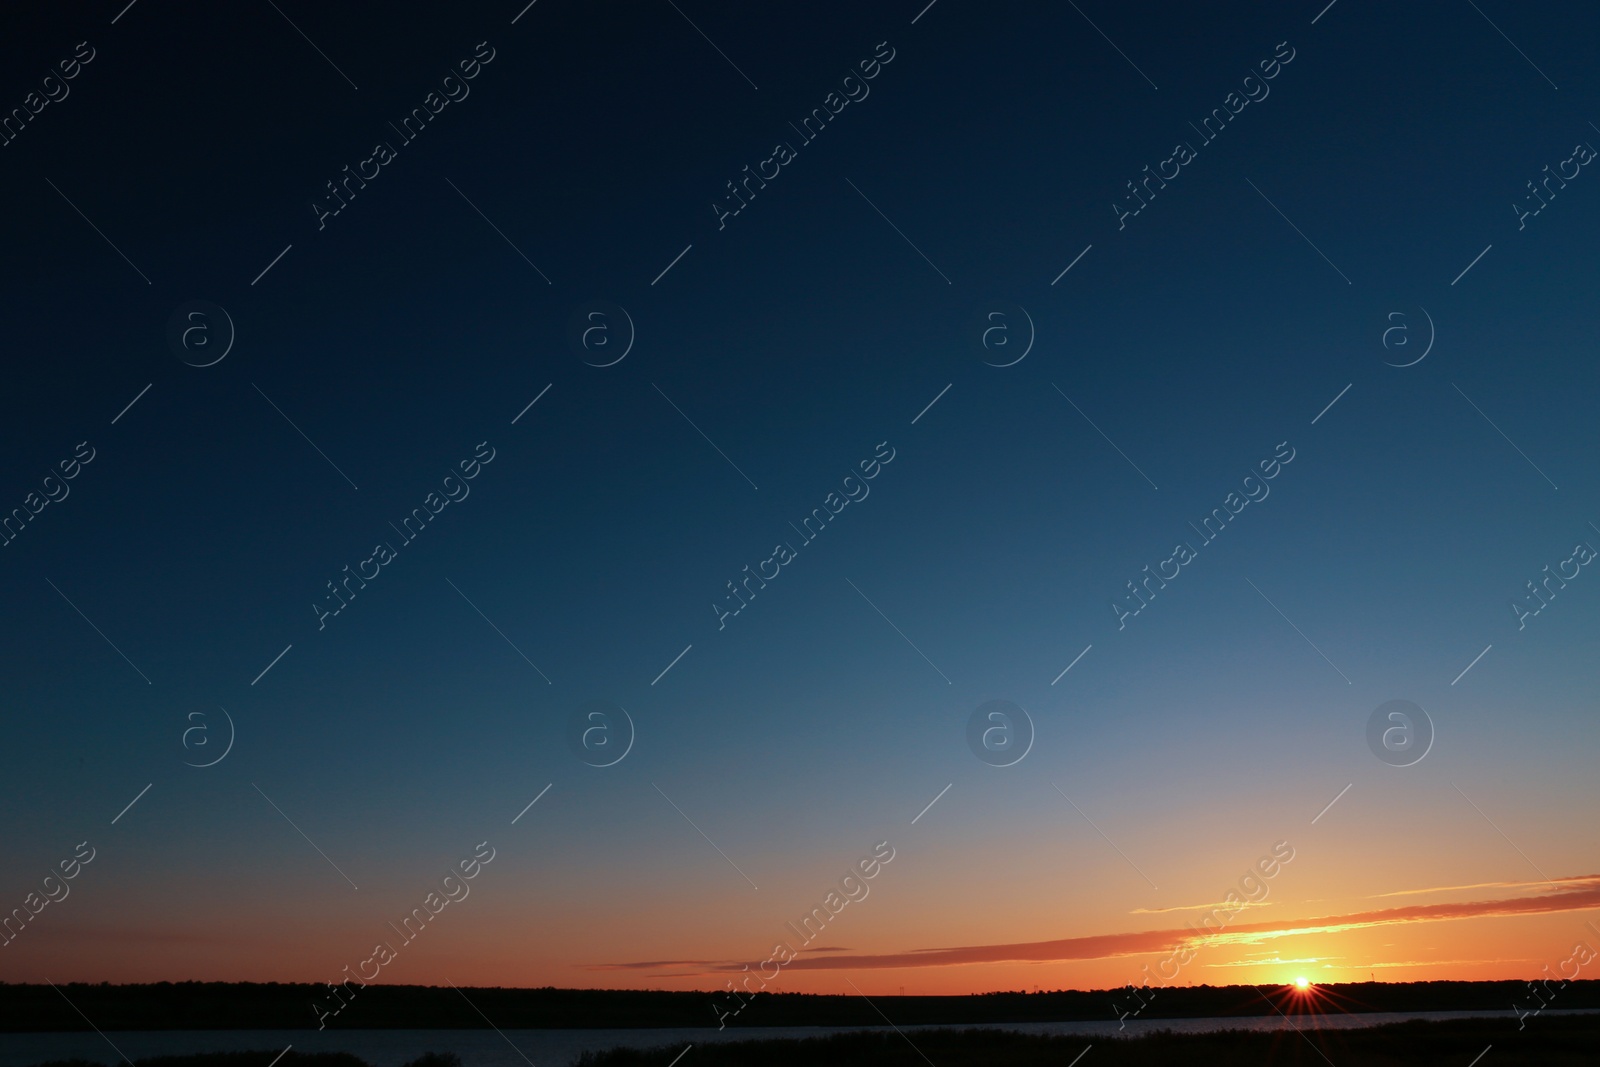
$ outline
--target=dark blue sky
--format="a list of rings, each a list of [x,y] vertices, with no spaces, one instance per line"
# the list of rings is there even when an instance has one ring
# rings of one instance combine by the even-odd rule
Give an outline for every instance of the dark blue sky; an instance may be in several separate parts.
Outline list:
[[[95,456],[0,552],[8,744],[0,754],[7,909],[82,839],[101,849],[80,898],[43,911],[0,962],[4,979],[331,978],[450,863],[487,838],[501,853],[455,946],[389,980],[613,985],[595,964],[749,956],[875,841],[896,843],[897,900],[840,937],[862,951],[1073,937],[1147,926],[1125,912],[1211,899],[1275,839],[1301,848],[1283,903],[1307,913],[1392,890],[1588,874],[1595,840],[1569,820],[1593,805],[1596,597],[1586,568],[1521,630],[1511,603],[1596,531],[1595,179],[1584,164],[1536,216],[1528,187],[1599,139],[1592,56],[1597,14],[1583,6],[1301,4],[1153,5],[676,5],[246,5],[180,11],[146,0],[5,16],[0,106],[19,107],[86,40],[94,57],[0,151],[9,387],[0,394],[1,508],[19,508],[83,441]],[[963,740],[972,709],[998,698],[1028,709],[1037,744],[1015,768],[985,768]],[[1391,698],[1421,704],[1438,734],[1427,762],[1396,770],[1367,751],[1367,717]],[[612,768],[585,767],[567,743],[587,700],[618,702],[637,726],[636,746]],[[220,363],[190,367],[168,343],[168,320],[191,300],[225,308],[238,336]],[[1486,977],[1523,973],[1486,949],[1363,946],[1350,964],[1465,959]],[[464,460],[494,456],[410,545],[392,530]],[[1186,540],[1197,555],[1124,629],[1112,604]],[[313,607],[383,541],[397,556],[323,630]],[[894,455],[809,545],[793,529],[866,460]],[[713,606],[784,541],[797,555],[724,629]],[[1291,449],[1293,457],[1210,545],[1190,528]],[[225,707],[238,731],[228,759],[204,770],[183,730]],[[782,141],[795,155],[735,217],[713,208]],[[336,216],[326,187],[381,143],[395,154]],[[1128,187],[1182,143],[1195,155],[1134,217]],[[593,301],[624,309],[635,335],[610,311],[611,349],[573,347]],[[1051,968],[1050,984],[1122,984],[1120,961]],[[409,144],[392,127],[434,93],[455,95]],[[808,143],[792,128],[835,93],[858,94]],[[956,970],[919,980],[929,992],[1021,983]],[[1003,920],[962,903],[977,883],[1006,904]],[[1337,825],[1307,821],[1348,782]],[[1209,143],[1190,124],[1238,107]],[[1012,346],[983,347],[998,310]]]

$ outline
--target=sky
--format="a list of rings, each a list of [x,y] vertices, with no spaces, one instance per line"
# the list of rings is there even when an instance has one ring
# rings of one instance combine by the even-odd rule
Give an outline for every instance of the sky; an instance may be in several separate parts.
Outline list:
[[[1192,5],[706,4],[253,5],[205,11],[118,0],[7,16],[0,42],[7,386],[0,394],[6,744],[0,747],[0,981],[339,980],[347,968],[390,983],[718,990],[758,969],[772,991],[949,993],[1183,983],[1532,978],[1600,942],[1595,640],[1600,624],[1594,279],[1597,12],[1583,5],[1293,3]]]

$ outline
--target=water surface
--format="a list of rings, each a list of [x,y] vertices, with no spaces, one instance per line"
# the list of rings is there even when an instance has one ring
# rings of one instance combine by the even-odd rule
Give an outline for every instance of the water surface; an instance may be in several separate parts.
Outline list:
[[[721,1041],[811,1037],[862,1030],[889,1030],[885,1027],[747,1027],[718,1030],[714,1028],[484,1030],[269,1030],[164,1031],[59,1032],[0,1034],[0,1067],[25,1067],[51,1060],[78,1058],[110,1065],[121,1062],[117,1050],[132,1060],[158,1055],[293,1048],[300,1051],[347,1051],[376,1067],[397,1067],[425,1051],[456,1052],[466,1067],[564,1067],[584,1052],[615,1048],[683,1047]],[[1168,1030],[1179,1033],[1196,1033],[1227,1029],[1272,1030],[1289,1026],[1282,1017],[1263,1017],[1130,1020],[1121,1031],[1116,1021],[1076,1021],[957,1025],[949,1028],[1007,1029],[1032,1034],[1080,1035],[1088,1041]],[[1302,1028],[1351,1029],[1415,1019],[1440,1020],[1499,1017],[1515,1022],[1514,1011],[1484,1011],[1334,1014],[1296,1017],[1293,1024]],[[942,1027],[908,1026],[899,1029],[913,1041],[918,1032]],[[1544,1014],[1584,1014],[1578,1011],[1551,1011]]]

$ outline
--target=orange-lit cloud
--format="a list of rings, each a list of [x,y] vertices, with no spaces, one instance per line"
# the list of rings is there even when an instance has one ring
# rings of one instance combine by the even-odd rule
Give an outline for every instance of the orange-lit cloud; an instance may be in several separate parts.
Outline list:
[[[798,958],[787,964],[789,970],[852,970],[959,966],[975,964],[1056,962],[1101,959],[1166,952],[1184,943],[1206,946],[1256,944],[1287,936],[1334,933],[1379,926],[1578,911],[1600,908],[1600,874],[1563,878],[1554,883],[1510,883],[1541,886],[1546,890],[1531,896],[1433,904],[1423,904],[1299,920],[1235,924],[1215,932],[1185,928],[1109,934],[1031,942],[922,949],[886,954],[831,955]],[[746,965],[739,962],[677,961],[660,966],[705,965],[710,972],[737,971]],[[600,964],[592,969],[647,969],[654,964]]]

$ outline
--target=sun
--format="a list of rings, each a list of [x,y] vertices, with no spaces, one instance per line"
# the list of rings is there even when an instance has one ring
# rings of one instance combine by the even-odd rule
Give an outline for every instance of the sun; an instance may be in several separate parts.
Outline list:
[[[1301,976],[1295,978],[1293,983],[1296,988],[1301,991],[1305,991],[1309,989],[1311,984],[1307,978]]]

